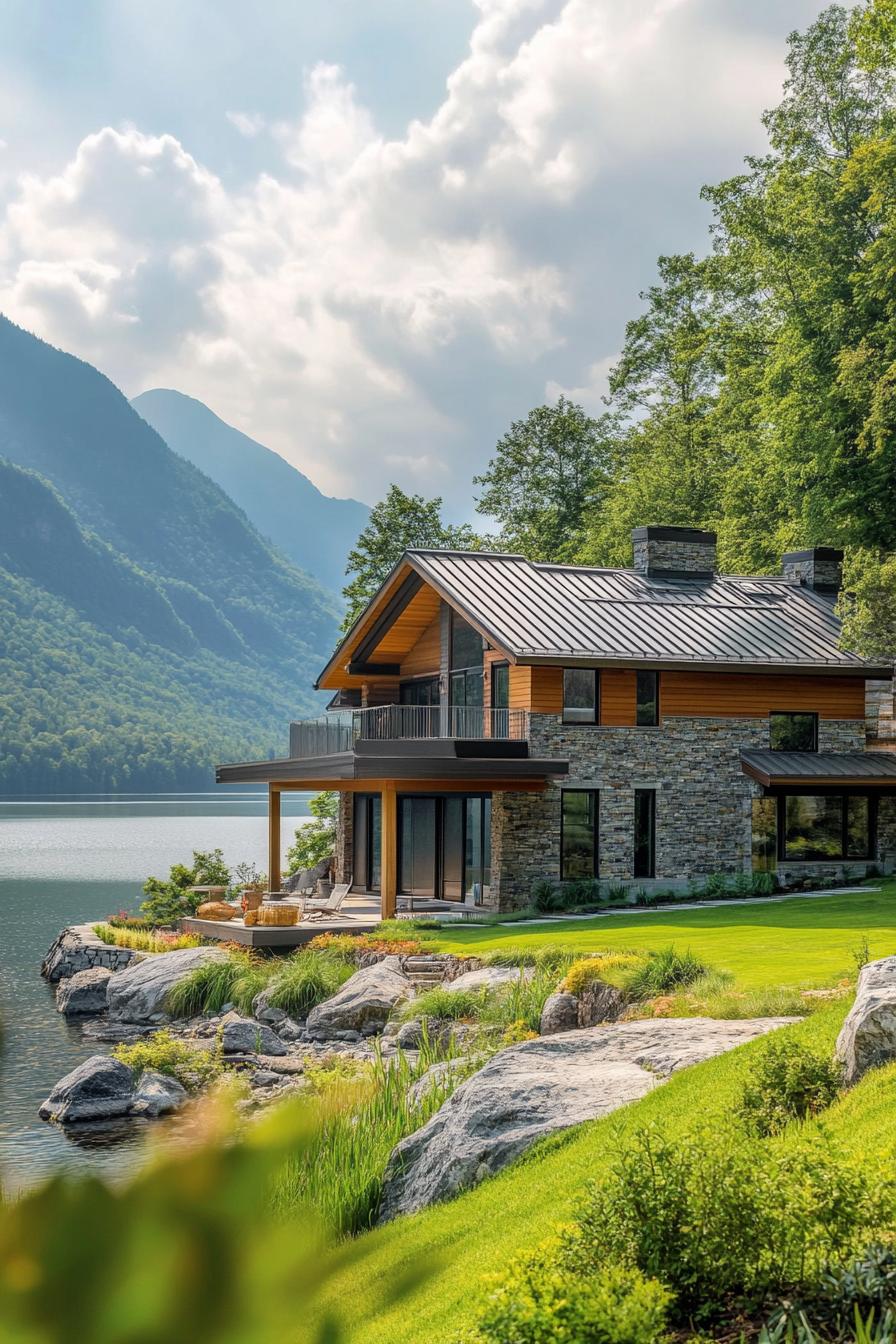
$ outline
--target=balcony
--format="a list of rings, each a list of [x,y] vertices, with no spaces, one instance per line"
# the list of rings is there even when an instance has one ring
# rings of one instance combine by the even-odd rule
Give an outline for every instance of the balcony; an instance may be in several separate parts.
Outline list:
[[[362,709],[330,712],[315,719],[290,723],[290,758],[295,760],[320,757],[366,749],[358,744],[399,742],[408,743],[446,740],[482,743],[526,743],[529,735],[529,712],[524,709],[484,709],[479,707],[398,705],[393,704]]]

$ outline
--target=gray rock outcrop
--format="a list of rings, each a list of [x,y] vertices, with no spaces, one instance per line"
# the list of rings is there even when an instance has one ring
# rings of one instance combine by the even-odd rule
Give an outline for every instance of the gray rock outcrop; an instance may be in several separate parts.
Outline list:
[[[352,975],[334,996],[312,1009],[307,1016],[306,1027],[309,1036],[323,1038],[345,1031],[358,1031],[366,1033],[382,1029],[395,1007],[413,996],[413,985],[403,973],[398,957],[389,957]]]
[[[114,971],[122,969],[143,955],[133,950],[103,943],[94,932],[92,924],[67,927],[58,935],[41,964],[41,974],[53,984],[85,970],[99,966]]]
[[[530,978],[532,973],[531,968],[511,966],[487,966],[465,972],[443,986],[449,992],[486,990],[492,992],[509,985],[516,984],[521,978]]]
[[[896,955],[867,964],[860,972],[855,1000],[839,1034],[835,1053],[843,1065],[845,1081],[849,1084],[856,1082],[868,1069],[882,1065],[896,1058]]]
[[[167,1019],[166,1000],[171,990],[195,969],[213,961],[224,961],[227,955],[218,948],[197,947],[156,954],[128,967],[111,978],[107,987],[107,1005],[110,1017],[122,1021],[136,1023],[160,1022]]]
[[[130,1114],[147,1118],[156,1118],[174,1111],[184,1104],[188,1098],[186,1090],[176,1078],[153,1070],[145,1070],[139,1078],[130,1110]]]
[[[287,1046],[270,1026],[252,1019],[242,1018],[235,1015],[224,1021],[221,1038],[224,1054],[259,1054],[269,1056],[286,1055]]]
[[[123,1063],[103,1055],[96,1055],[89,1058],[59,1081],[39,1110],[40,1118],[66,1124],[113,1118],[129,1114],[135,1099],[136,1089],[133,1071]]]
[[[794,1020],[785,1018],[730,1021],[697,1018],[633,1021],[542,1037],[502,1051],[454,1092],[429,1122],[394,1148],[387,1168],[380,1215],[382,1221],[450,1197],[500,1170],[545,1135],[607,1114],[643,1096],[677,1070],[712,1057]]]
[[[543,1006],[539,1028],[541,1036],[555,1035],[577,1029],[579,1025],[579,1000],[574,994],[563,992],[558,992],[549,996]]]
[[[97,1014],[105,1011],[107,1004],[107,984],[113,973],[109,968],[94,967],[77,972],[68,978],[60,979],[56,997],[56,1009],[67,1016]]]

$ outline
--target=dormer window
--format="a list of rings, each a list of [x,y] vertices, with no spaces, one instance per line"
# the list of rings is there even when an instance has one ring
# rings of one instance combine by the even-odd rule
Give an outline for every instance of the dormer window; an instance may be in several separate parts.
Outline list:
[[[816,752],[818,748],[818,714],[813,712],[772,711],[769,716],[770,728],[769,742],[771,750],[791,752]]]
[[[595,668],[563,668],[563,722],[569,724],[597,724],[599,720],[599,674]]]

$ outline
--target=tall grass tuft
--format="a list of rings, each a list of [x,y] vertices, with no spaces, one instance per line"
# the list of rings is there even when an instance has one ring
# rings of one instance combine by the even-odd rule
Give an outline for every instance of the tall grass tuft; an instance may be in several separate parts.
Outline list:
[[[152,953],[159,953],[200,946],[201,939],[197,934],[180,934],[154,931],[150,928],[144,929],[124,928],[102,923],[93,926],[93,931],[104,944]]]
[[[417,1096],[412,1091],[413,1084],[420,1080],[436,1056],[427,1048],[414,1065],[402,1052],[386,1063],[379,1054],[361,1077],[345,1077],[345,1070],[335,1070],[331,1085],[322,1087],[319,1073],[315,1082],[319,1093],[308,1102],[315,1122],[309,1147],[278,1176],[271,1196],[276,1214],[287,1217],[299,1206],[310,1203],[337,1236],[351,1236],[372,1226],[379,1210],[384,1175],[390,1154],[398,1142],[427,1122],[465,1076],[464,1069],[448,1069]]]
[[[210,961],[198,967],[171,988],[166,1000],[166,1009],[172,1017],[183,1018],[219,1012],[225,1004],[231,1003],[243,1013],[248,1014],[255,996],[268,984],[273,972],[273,963],[259,958],[248,951],[231,949],[224,961]]]
[[[270,1005],[298,1018],[305,1017],[310,1009],[335,994],[356,969],[339,952],[300,950],[282,962],[270,981],[268,998]]]
[[[405,1005],[402,1015],[406,1020],[421,1019],[439,1019],[456,1021],[468,1019],[479,1020],[488,999],[487,989],[473,990],[460,989],[453,992],[444,986],[436,986],[419,994]]]
[[[628,996],[634,999],[646,999],[675,992],[688,986],[705,974],[709,968],[690,950],[680,954],[672,945],[652,954],[627,977],[624,987]]]

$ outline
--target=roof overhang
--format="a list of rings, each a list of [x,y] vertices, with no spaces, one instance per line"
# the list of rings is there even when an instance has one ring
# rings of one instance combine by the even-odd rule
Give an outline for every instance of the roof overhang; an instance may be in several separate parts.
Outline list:
[[[772,661],[753,662],[733,659],[702,659],[694,657],[672,658],[659,656],[621,657],[598,657],[581,652],[566,652],[562,650],[529,651],[519,650],[514,653],[513,660],[520,665],[562,665],[568,667],[585,667],[625,669],[637,669],[772,674],[788,674],[855,677],[861,679],[890,679],[893,674],[892,666],[877,666],[856,662],[828,662],[824,663]]]
[[[404,744],[364,743],[364,750],[336,753],[318,757],[283,759],[220,765],[216,770],[216,784],[261,783],[286,784],[298,789],[357,785],[366,781],[389,781],[410,786],[443,783],[453,788],[511,789],[543,784],[549,777],[568,775],[569,761],[533,758],[513,752],[487,751],[484,743],[435,741],[427,744],[407,743],[408,750],[398,749]],[[473,755],[474,744],[482,753]]]
[[[880,752],[837,753],[833,752],[781,752],[769,750],[741,751],[741,766],[744,773],[767,788],[827,788],[836,787],[896,789],[896,753]]]

